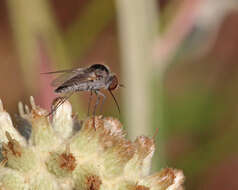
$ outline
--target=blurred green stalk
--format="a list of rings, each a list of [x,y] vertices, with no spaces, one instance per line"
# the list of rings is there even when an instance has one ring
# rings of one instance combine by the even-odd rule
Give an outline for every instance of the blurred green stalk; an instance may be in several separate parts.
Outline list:
[[[157,36],[158,23],[157,6],[155,0],[117,0],[117,5],[119,28],[121,48],[122,58],[123,83],[127,85],[123,92],[124,104],[123,106],[125,109],[123,113],[125,117],[128,128],[129,135],[133,140],[136,136],[145,135],[151,135],[151,133],[155,134],[155,127],[151,127],[155,124],[160,133],[163,126],[161,113],[161,109],[154,108],[158,105],[162,105],[161,93],[160,88],[162,88],[161,81],[161,77],[162,75],[159,70],[154,70],[155,65],[155,61],[153,58],[153,48],[155,40]],[[155,164],[159,165],[159,160],[163,162],[163,156],[162,156],[158,159]],[[152,89],[159,87],[159,92]],[[159,75],[159,80],[153,81],[156,79]],[[161,149],[159,155],[163,155]],[[156,103],[152,100],[156,98]],[[156,91],[160,93],[155,94]],[[154,116],[160,119],[154,118]]]
[[[27,87],[31,91],[35,91],[36,85],[34,85],[36,82],[36,78],[38,75],[37,71],[39,62],[39,39],[42,39],[45,44],[50,57],[55,65],[52,67],[58,68],[62,67],[63,68],[70,67],[69,63],[70,63],[69,59],[65,51],[64,47],[60,38],[60,35],[56,27],[53,19],[51,14],[51,10],[48,4],[48,0],[26,0],[22,1],[16,0],[9,0],[7,1],[13,32],[15,38],[16,44],[20,59],[21,66]]]
[[[37,81],[39,81],[40,74],[39,68],[42,63],[40,57],[39,50],[40,42],[42,42],[49,60],[48,60],[52,65],[48,68],[52,68],[55,70],[70,68],[72,67],[71,61],[64,46],[60,33],[55,23],[50,6],[48,0],[19,0],[7,0],[10,18],[16,45],[20,60],[21,67],[23,74],[24,80],[26,85],[26,89],[28,94],[35,94],[39,91]],[[78,98],[74,97],[73,101],[73,105],[77,105],[77,109],[79,104]]]

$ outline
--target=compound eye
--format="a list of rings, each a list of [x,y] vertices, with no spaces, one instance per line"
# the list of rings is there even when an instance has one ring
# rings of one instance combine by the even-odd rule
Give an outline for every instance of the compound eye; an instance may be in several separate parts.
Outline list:
[[[114,76],[116,75],[112,76],[110,80],[111,82],[109,86],[109,90],[113,90],[117,88],[118,86],[118,80],[116,76]]]

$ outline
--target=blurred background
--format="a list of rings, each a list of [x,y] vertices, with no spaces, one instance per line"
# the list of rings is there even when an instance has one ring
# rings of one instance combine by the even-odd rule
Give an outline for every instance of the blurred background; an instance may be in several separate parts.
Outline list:
[[[182,169],[186,177],[185,189],[202,190],[211,190],[238,189],[238,147],[237,143],[238,133],[238,63],[238,0],[113,0],[9,0],[1,0],[0,8],[0,96],[3,101],[5,109],[9,111],[14,121],[14,115],[17,111],[17,102],[22,101],[28,105],[30,95],[34,96],[38,104],[49,110],[52,100],[56,97],[49,83],[57,76],[43,75],[39,73],[65,69],[83,67],[99,62],[107,64],[125,86],[114,93],[120,104],[122,112],[119,116],[112,98],[108,95],[103,108],[103,115],[119,117],[128,131],[129,138],[133,139],[140,134],[148,135],[156,139],[157,148],[154,158],[153,171],[166,166]],[[74,111],[81,120],[87,116],[88,92],[73,95],[71,99]]]

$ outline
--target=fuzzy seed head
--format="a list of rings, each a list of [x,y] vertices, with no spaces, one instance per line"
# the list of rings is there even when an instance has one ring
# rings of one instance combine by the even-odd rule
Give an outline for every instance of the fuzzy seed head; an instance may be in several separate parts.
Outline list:
[[[184,179],[183,173],[178,170],[167,168],[155,174],[149,175],[150,166],[152,157],[155,150],[155,144],[154,139],[143,136],[138,137],[135,141],[126,140],[126,133],[123,129],[122,125],[118,120],[111,117],[106,118],[99,116],[88,118],[82,122],[81,130],[74,130],[76,123],[81,123],[72,116],[72,109],[71,104],[67,101],[56,110],[51,119],[48,116],[49,113],[35,104],[33,97],[30,97],[31,108],[19,102],[19,116],[30,128],[27,133],[24,133],[24,125],[19,127],[21,134],[28,134],[27,138],[21,136],[17,129],[13,127],[11,119],[9,115],[3,108],[2,102],[0,100],[0,142],[1,146],[0,163],[0,190],[86,190],[181,190]]]

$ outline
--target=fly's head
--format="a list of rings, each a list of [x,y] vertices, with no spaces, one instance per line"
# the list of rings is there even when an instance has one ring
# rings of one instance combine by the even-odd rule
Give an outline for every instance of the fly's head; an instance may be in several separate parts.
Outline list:
[[[116,104],[117,108],[119,112],[120,115],[120,110],[119,105],[115,97],[112,92],[112,91],[117,89],[119,87],[123,85],[119,84],[119,82],[118,77],[114,74],[113,73],[109,75],[107,80],[106,81],[106,87],[110,93],[114,100]]]
[[[120,86],[119,83],[118,78],[115,74],[111,74],[108,79],[107,82],[107,89],[110,91],[112,91],[116,89]]]

